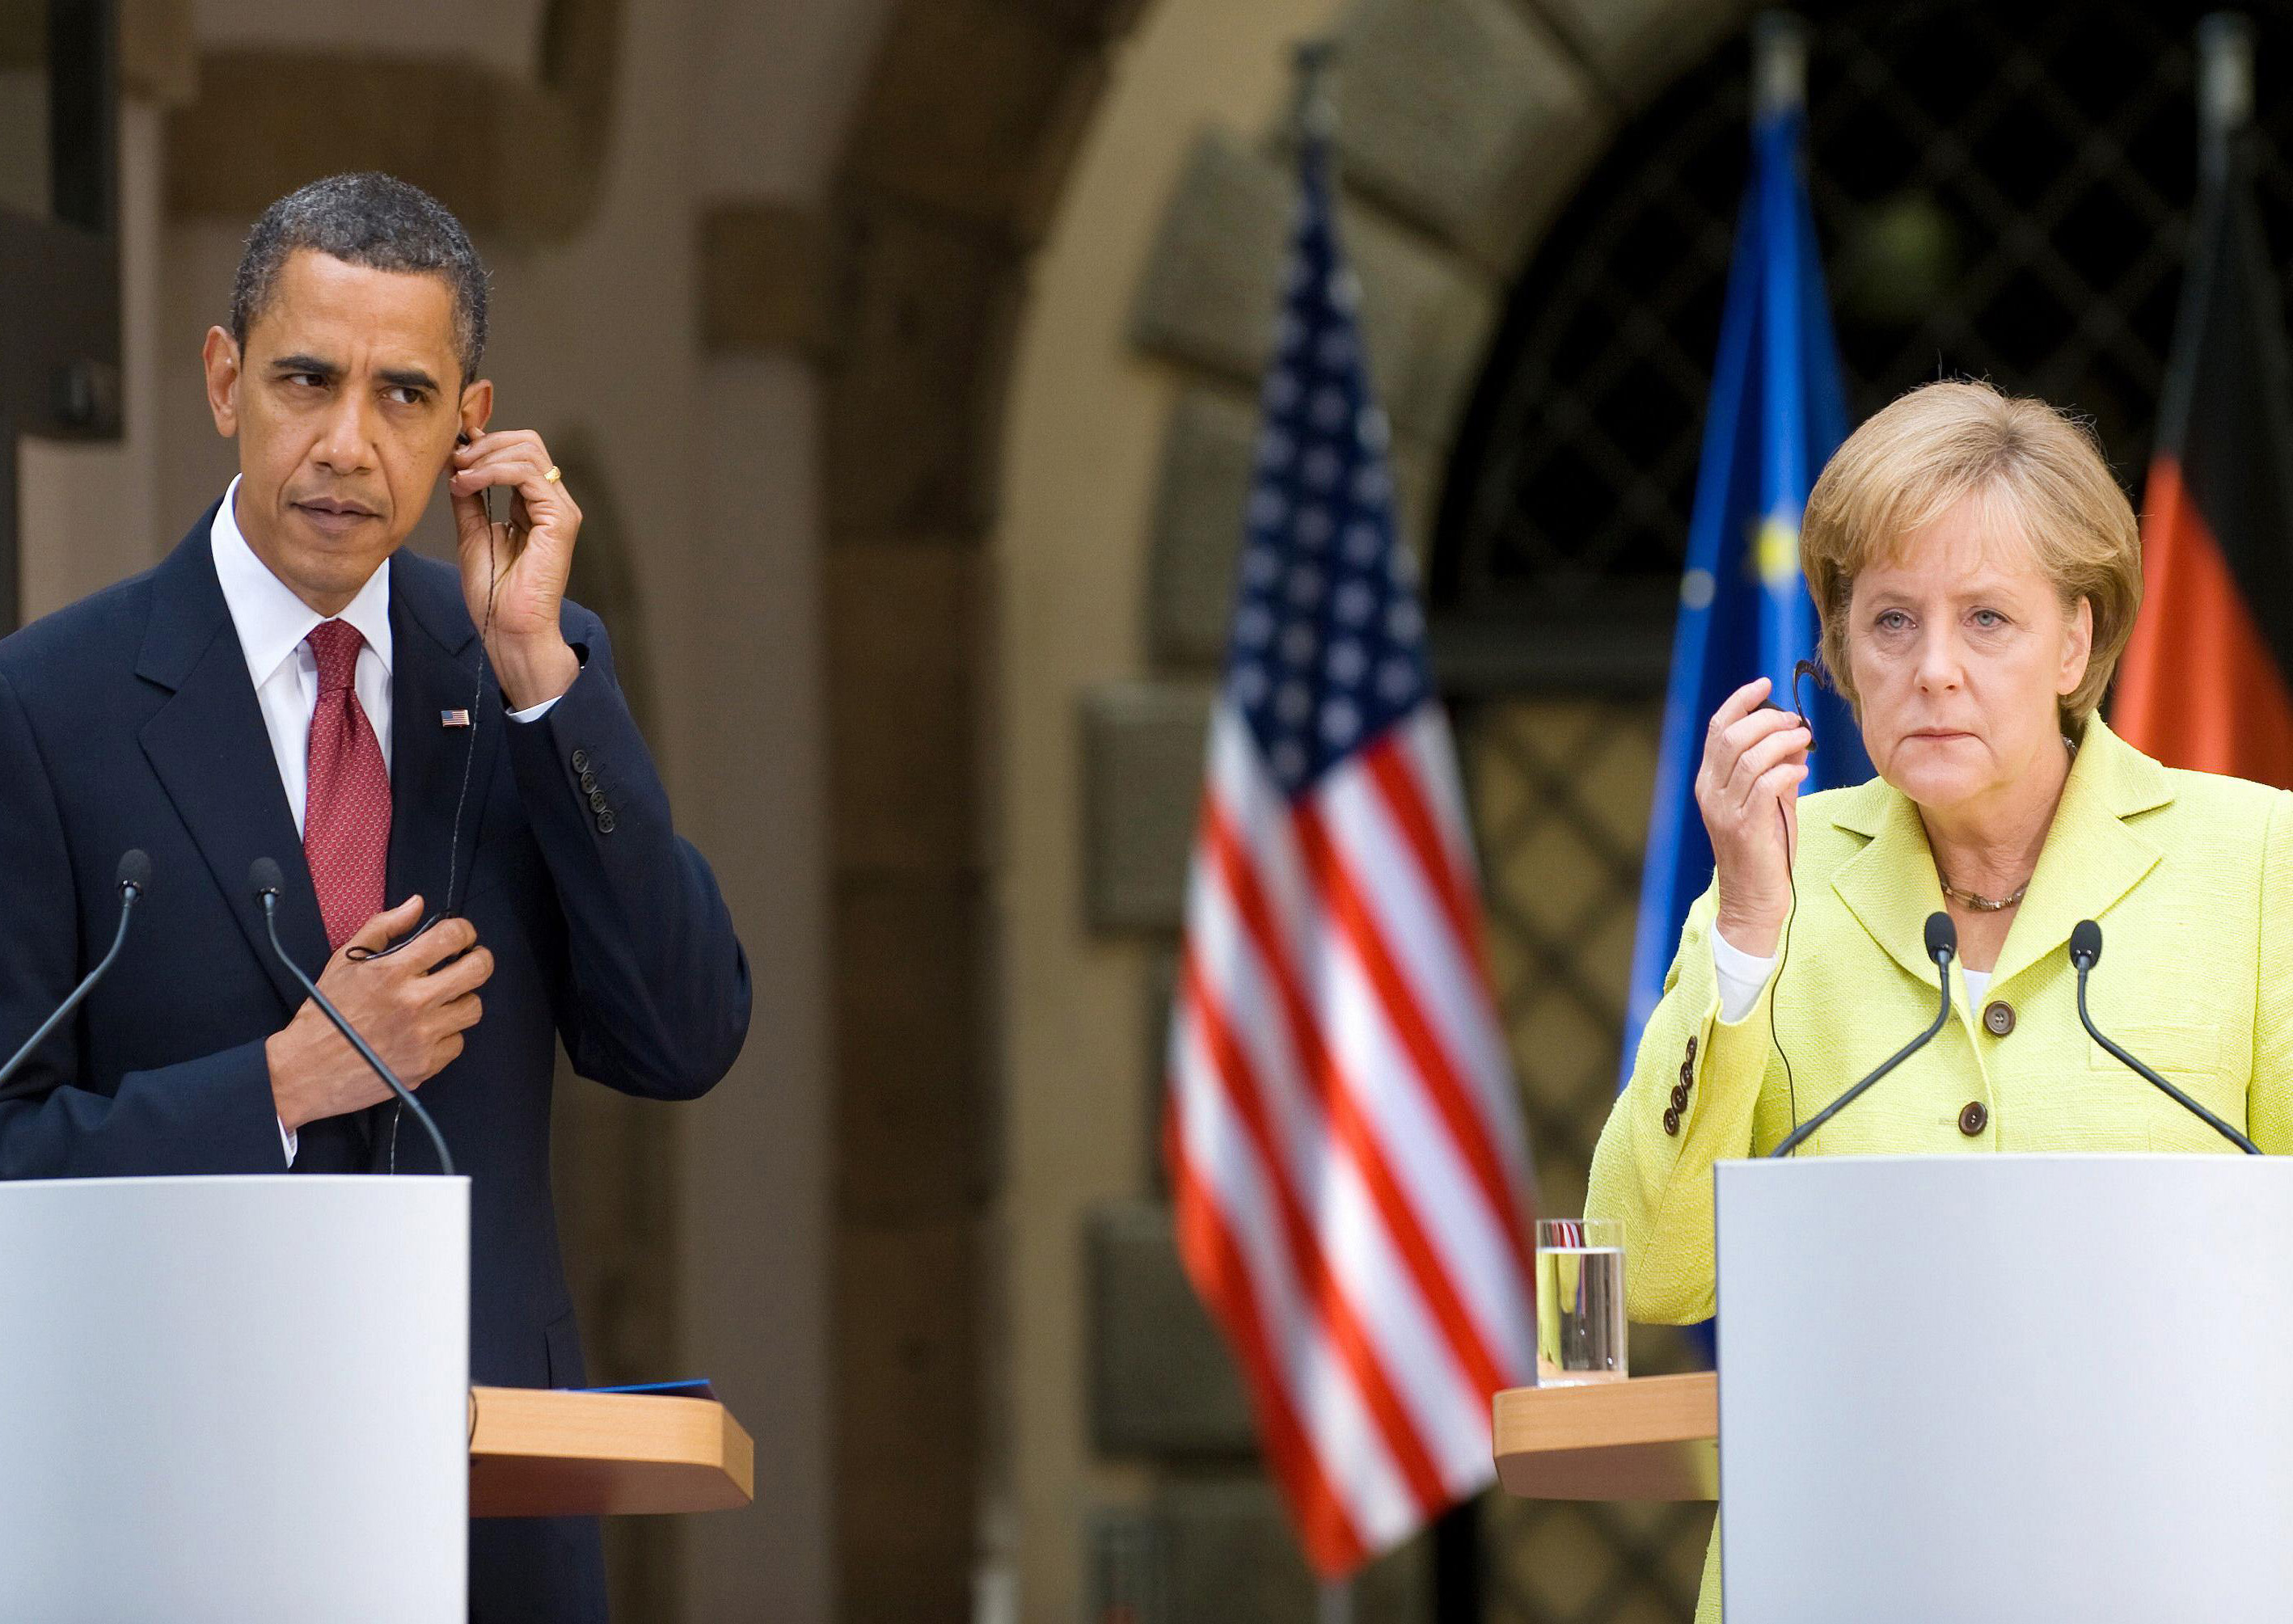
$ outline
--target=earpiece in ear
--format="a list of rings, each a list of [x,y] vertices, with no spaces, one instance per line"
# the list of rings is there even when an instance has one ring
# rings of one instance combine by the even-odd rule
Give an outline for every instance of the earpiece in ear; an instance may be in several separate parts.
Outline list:
[[[1813,731],[1804,705],[1800,699],[1799,686],[1803,677],[1811,681],[1819,691],[1831,686],[1828,672],[1818,661],[1803,658],[1795,664],[1791,678],[1793,707],[1797,715],[1800,725]],[[1808,750],[1812,754],[1816,747],[1811,740]]]
[[[466,429],[458,433],[456,443],[458,448],[467,448],[472,442],[472,437]]]

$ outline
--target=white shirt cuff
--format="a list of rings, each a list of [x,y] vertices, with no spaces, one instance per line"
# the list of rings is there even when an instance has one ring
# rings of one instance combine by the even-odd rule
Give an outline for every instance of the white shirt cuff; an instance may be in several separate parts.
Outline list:
[[[563,698],[562,694],[524,709],[507,712],[508,719],[514,722],[523,723],[540,720]]]
[[[281,1142],[287,1165],[291,1168],[297,1153],[300,1135],[295,1131],[286,1129],[281,1120],[279,1125]]]
[[[1721,1017],[1723,1022],[1733,1023],[1745,1018],[1752,1011],[1776,966],[1776,957],[1758,957],[1744,952],[1730,943],[1715,926],[1710,937],[1721,1000]]]

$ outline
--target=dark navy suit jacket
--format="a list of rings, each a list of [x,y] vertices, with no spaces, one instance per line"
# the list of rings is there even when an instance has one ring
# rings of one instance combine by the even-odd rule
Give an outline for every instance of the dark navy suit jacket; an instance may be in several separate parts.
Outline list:
[[[318,905],[240,646],[212,564],[209,513],[160,566],[0,640],[0,1055],[12,1052],[107,948],[117,919],[117,861],[130,846],[150,852],[154,875],[118,965],[18,1079],[33,1092],[0,1102],[0,1177],[277,1173],[285,1166],[263,1046],[304,1000],[271,952],[247,876],[253,859],[272,856],[284,872],[281,939],[313,975],[328,957]],[[751,1004],[748,967],[709,867],[673,829],[666,794],[619,688],[602,623],[569,602],[563,624],[585,664],[570,691],[539,721],[509,723],[489,669],[474,731],[442,726],[442,712],[472,707],[482,650],[452,567],[401,551],[390,560],[393,644],[391,903],[418,891],[434,910],[449,894],[496,958],[465,1053],[419,1091],[472,1186],[471,1378],[481,1385],[579,1386],[583,1362],[557,1244],[549,1170],[551,1084],[560,1038],[578,1073],[629,1093],[665,1099],[697,1097],[725,1075],[742,1046]],[[473,1523],[472,1612],[476,1620],[603,1618],[602,1572],[594,1523]],[[428,1139],[387,1105],[302,1128],[295,1174],[437,1169]],[[451,828],[471,748],[459,840]]]

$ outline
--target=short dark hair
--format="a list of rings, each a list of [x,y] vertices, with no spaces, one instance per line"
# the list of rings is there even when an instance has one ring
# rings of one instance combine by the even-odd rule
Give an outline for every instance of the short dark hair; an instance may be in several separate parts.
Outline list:
[[[308,248],[354,265],[387,271],[432,274],[444,278],[452,291],[456,345],[465,383],[476,376],[486,341],[488,276],[462,222],[433,196],[410,183],[377,173],[342,174],[310,183],[266,207],[249,233],[234,281],[230,312],[231,332],[243,352],[251,327],[268,306],[282,268],[296,251]]]

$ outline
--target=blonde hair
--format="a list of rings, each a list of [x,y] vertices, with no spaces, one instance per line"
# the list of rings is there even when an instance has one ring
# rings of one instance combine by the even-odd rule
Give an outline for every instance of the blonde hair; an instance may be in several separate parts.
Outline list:
[[[1820,656],[1850,703],[1859,703],[1846,655],[1846,609],[1858,572],[1898,551],[1908,537],[1970,496],[2001,503],[2018,519],[2040,569],[2056,586],[2068,610],[2083,599],[2093,606],[2093,639],[2085,679],[2059,703],[2065,728],[2074,738],[2100,701],[2128,639],[2143,594],[2139,530],[2135,513],[2087,427],[2045,401],[2010,397],[1981,382],[1938,382],[1909,391],[1861,424],[1834,454],[1814,485],[1802,521],[1801,563],[1821,621]]]

